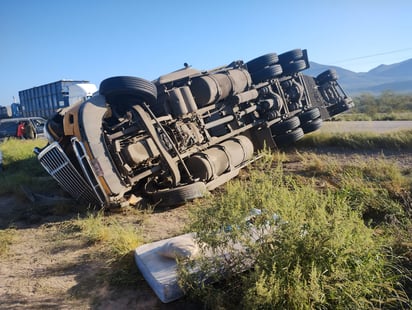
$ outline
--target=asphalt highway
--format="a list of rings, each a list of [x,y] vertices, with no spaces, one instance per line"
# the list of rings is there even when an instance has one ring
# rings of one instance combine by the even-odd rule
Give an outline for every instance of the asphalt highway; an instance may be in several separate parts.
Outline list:
[[[412,130],[412,121],[325,121],[321,127],[320,132],[327,132],[336,133],[343,132],[341,133],[356,132],[365,132],[382,133],[393,132],[401,130]]]

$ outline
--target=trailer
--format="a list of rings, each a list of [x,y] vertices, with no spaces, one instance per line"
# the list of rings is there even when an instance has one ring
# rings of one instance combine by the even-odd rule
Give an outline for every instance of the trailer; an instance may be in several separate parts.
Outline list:
[[[54,115],[58,109],[67,107],[77,102],[86,100],[92,97],[97,90],[96,86],[88,81],[84,80],[62,80],[46,84],[28,89],[19,91],[20,104],[22,115],[25,117],[32,117],[36,116],[40,117],[49,118],[49,116]]]

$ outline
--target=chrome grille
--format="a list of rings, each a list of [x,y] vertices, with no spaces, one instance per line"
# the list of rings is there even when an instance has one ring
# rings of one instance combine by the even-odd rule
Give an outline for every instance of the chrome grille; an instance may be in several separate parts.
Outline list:
[[[69,193],[74,199],[85,202],[92,203],[99,205],[101,204],[98,198],[89,184],[85,181],[83,176],[78,172],[60,146],[57,142],[54,142],[48,146],[38,155],[38,159],[47,172],[59,183],[61,187]]]
[[[91,185],[94,192],[97,196],[102,205],[106,201],[106,197],[102,189],[102,187],[95,173],[88,156],[86,154],[85,148],[81,142],[77,138],[73,137],[71,140],[73,148],[80,165],[89,184]],[[95,162],[97,166],[98,164],[97,159]]]

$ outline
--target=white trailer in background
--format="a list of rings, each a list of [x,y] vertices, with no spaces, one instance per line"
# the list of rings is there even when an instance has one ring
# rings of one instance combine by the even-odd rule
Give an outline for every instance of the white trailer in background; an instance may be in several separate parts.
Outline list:
[[[76,83],[78,84],[73,84],[68,86],[69,100],[69,105],[72,105],[80,101],[84,101],[90,99],[93,95],[93,94],[97,92],[97,89],[96,85],[89,83]]]

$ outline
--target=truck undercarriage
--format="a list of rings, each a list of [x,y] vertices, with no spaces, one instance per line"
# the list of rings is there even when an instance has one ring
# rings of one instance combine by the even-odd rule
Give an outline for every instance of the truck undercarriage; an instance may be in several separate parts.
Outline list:
[[[301,73],[309,64],[306,50],[297,49],[279,55],[272,53],[264,55],[247,62],[235,61],[228,65],[207,71],[196,70],[188,66],[152,81],[148,81],[137,77],[119,76],[106,79],[100,84],[99,93],[88,100],[60,111],[47,122],[46,129],[50,144],[38,152],[38,159],[47,171],[76,199],[92,204],[107,206],[127,205],[131,196],[148,198],[152,203],[164,205],[176,205],[201,196],[236,176],[242,168],[257,159],[259,151],[265,148],[275,149],[296,142],[306,134],[320,128],[324,120],[349,109],[353,104],[338,83],[336,71],[328,70],[315,77],[308,76]]]

